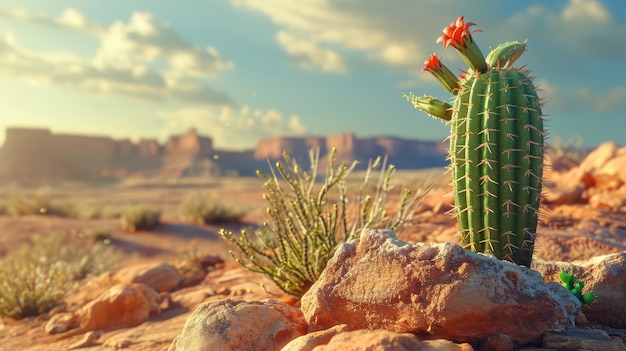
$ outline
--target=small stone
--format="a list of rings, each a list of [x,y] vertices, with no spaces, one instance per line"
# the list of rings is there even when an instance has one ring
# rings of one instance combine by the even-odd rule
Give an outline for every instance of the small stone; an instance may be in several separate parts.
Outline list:
[[[92,332],[87,332],[79,341],[72,344],[68,347],[68,350],[73,350],[92,346],[96,345],[95,341],[100,337],[101,333],[102,332],[96,331],[90,331]]]
[[[360,330],[344,332],[332,337],[328,344],[316,347],[313,351],[334,351],[338,350],[349,351],[418,351],[427,350],[424,345],[414,334],[406,333],[398,333],[386,330]],[[450,351],[454,349],[447,348],[439,350],[446,351]]]
[[[114,275],[114,279],[119,282],[124,284],[139,283],[144,284],[159,292],[164,292],[172,290],[177,287],[184,278],[177,268],[171,265],[164,263],[160,263],[158,264],[148,264],[136,266],[129,266],[119,271]]]
[[[626,346],[622,343],[610,337],[605,331],[597,329],[585,329],[576,327],[559,332],[549,332],[544,335],[543,340],[543,347],[562,350],[577,350],[582,349],[592,351],[626,351]]]
[[[328,344],[333,337],[343,332],[349,331],[349,328],[344,323],[340,325],[334,326],[328,329],[317,331],[300,336],[292,340],[280,350],[282,351],[313,351],[318,346]]]
[[[224,351],[255,350],[279,350],[290,341],[306,333],[307,327],[300,310],[273,300],[261,301],[250,301],[225,299],[202,303],[187,320],[181,334],[177,336],[170,346],[169,351],[182,351],[186,350],[209,351],[217,350]]]
[[[503,334],[496,334],[486,338],[486,339],[482,340],[481,345],[479,351],[516,351],[516,345],[507,335]]]
[[[64,312],[55,314],[50,318],[44,327],[44,331],[49,334],[54,334],[63,333],[78,326],[78,321],[77,317],[72,313],[68,312]]]

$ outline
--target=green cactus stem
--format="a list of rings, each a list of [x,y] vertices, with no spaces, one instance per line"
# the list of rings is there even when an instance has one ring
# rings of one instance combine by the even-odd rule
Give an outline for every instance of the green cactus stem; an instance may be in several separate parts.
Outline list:
[[[587,304],[592,304],[595,300],[595,294],[592,292],[582,293],[584,286],[584,282],[578,280],[571,271],[568,269],[559,274],[559,277],[563,286],[567,289],[580,301],[583,306]]]
[[[453,106],[446,102],[443,102],[431,96],[425,95],[421,97],[416,97],[411,93],[408,95],[404,95],[405,98],[413,104],[416,109],[419,109],[429,114],[429,115],[443,119],[447,121],[451,120],[452,116]]]
[[[444,46],[453,45],[471,68],[457,81],[458,87],[451,91],[452,79],[447,75],[438,77],[443,71],[439,68],[444,66],[439,61],[427,60],[425,70],[435,75],[449,91],[456,95],[452,108],[441,114],[440,109],[447,104],[428,96],[416,97],[411,94],[407,97],[416,108],[436,117],[449,121],[451,128],[449,156],[454,192],[455,213],[459,224],[462,244],[472,251],[492,254],[499,258],[530,267],[533,253],[542,186],[542,176],[545,132],[542,118],[541,103],[528,72],[512,65],[522,54],[526,48],[526,43],[510,42],[497,47],[485,59],[473,40],[468,28],[475,24],[463,22],[463,16],[444,30],[445,35],[437,41],[444,41]]]

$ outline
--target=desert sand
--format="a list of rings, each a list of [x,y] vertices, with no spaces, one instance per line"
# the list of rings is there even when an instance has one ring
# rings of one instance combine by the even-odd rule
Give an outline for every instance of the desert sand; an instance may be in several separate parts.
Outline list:
[[[170,263],[174,265],[191,252],[214,259],[197,283],[162,293],[158,313],[153,314],[147,321],[131,327],[113,327],[63,338],[45,333],[44,328],[55,311],[17,321],[6,318],[0,319],[0,350],[65,350],[79,347],[83,350],[167,350],[172,341],[181,331],[187,318],[200,303],[210,300],[237,298],[253,301],[270,298],[290,303],[296,303],[262,275],[246,271],[229,257],[227,243],[216,233],[222,227],[235,231],[266,219],[261,181],[253,177],[162,180],[131,179],[115,184],[93,186],[82,184],[66,184],[48,189],[56,199],[87,200],[92,203],[120,206],[135,203],[149,203],[162,210],[161,225],[154,230],[129,233],[122,230],[116,219],[78,219],[44,215],[13,217],[6,215],[0,216],[0,257],[38,234],[43,235],[104,229],[111,233],[110,245],[117,256],[117,263],[110,270],[117,271],[148,264]],[[545,260],[574,261],[626,250],[626,202],[600,200],[596,194],[601,194],[613,200],[626,198],[626,180],[619,180],[613,188],[604,185],[614,178],[602,178],[602,168],[582,169],[583,165],[572,165],[546,173],[547,192],[541,214],[535,256]],[[412,187],[430,183],[432,188],[425,198],[424,205],[413,218],[411,225],[398,234],[399,239],[409,242],[458,242],[456,221],[448,212],[452,202],[449,179],[442,168],[424,171],[402,171],[395,176],[395,183]],[[196,225],[184,222],[178,216],[177,209],[182,197],[192,192],[207,192],[215,195],[226,204],[245,205],[247,214],[240,223]],[[95,287],[86,284],[70,294],[67,301],[77,301]],[[23,188],[6,185],[3,190],[4,198],[15,192],[27,193],[36,191],[37,187]],[[572,195],[571,184],[579,184],[584,188]]]

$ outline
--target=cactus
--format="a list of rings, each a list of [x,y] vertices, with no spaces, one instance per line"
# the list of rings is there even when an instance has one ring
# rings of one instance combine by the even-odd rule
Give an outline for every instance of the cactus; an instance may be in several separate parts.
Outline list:
[[[572,272],[568,269],[559,274],[559,277],[563,286],[569,290],[581,303],[584,307],[584,305],[593,303],[595,300],[595,294],[592,292],[582,293],[584,286],[584,282],[578,280]]]
[[[462,16],[443,30],[444,34],[436,42],[444,41],[444,47],[453,46],[469,67],[458,79],[434,54],[426,61],[423,70],[432,73],[455,98],[452,104],[438,100],[430,96],[417,97],[412,94],[405,96],[417,108],[433,116],[446,120],[451,126],[449,156],[454,192],[454,212],[458,220],[462,245],[471,251],[494,254],[497,258],[527,266],[531,264],[539,212],[545,135],[541,108],[542,104],[528,71],[512,65],[526,50],[526,42],[512,42],[503,44],[493,49],[486,59],[474,41],[470,29],[475,23],[465,23]]]

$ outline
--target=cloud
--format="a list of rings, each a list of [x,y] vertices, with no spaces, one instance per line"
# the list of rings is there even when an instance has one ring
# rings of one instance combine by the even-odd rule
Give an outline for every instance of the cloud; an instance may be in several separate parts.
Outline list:
[[[209,86],[206,80],[215,77],[232,68],[234,64],[223,59],[217,49],[210,47],[201,48],[184,39],[170,25],[157,21],[150,13],[134,12],[127,23],[118,21],[106,27],[92,21],[75,9],[68,8],[57,18],[35,15],[22,10],[0,11],[0,18],[27,22],[64,29],[92,36],[100,43],[94,57],[86,58],[67,52],[43,52],[29,50],[19,45],[13,35],[9,33],[0,38],[0,74],[8,77],[34,81],[42,85],[52,85],[100,95],[115,95],[150,101],[162,101],[169,98],[189,102],[217,105],[234,105],[233,99],[226,94]],[[165,62],[167,67],[159,66],[160,62]]]
[[[253,147],[258,138],[275,136],[279,135],[284,136],[305,135],[308,129],[297,115],[285,116],[277,110],[271,109],[266,110],[260,109],[253,109],[245,105],[239,108],[227,107],[202,108],[192,107],[158,112],[157,116],[166,121],[167,129],[163,131],[163,135],[169,135],[193,127],[212,137],[216,146],[240,149]]]
[[[277,40],[281,46],[283,46],[288,54],[298,66],[311,69],[318,69],[325,72],[346,73],[347,69],[343,58],[335,51],[319,47],[315,40],[299,38],[292,34],[282,30],[277,33]]]
[[[287,0],[269,0],[265,1],[243,0],[233,0],[234,6],[263,13],[280,26],[276,36],[278,42],[292,59],[302,67],[319,69],[325,71],[343,73],[348,69],[340,52],[331,48],[337,47],[344,51],[354,51],[363,52],[372,60],[412,71],[419,71],[414,58],[426,56],[425,52],[409,33],[411,23],[406,21],[406,32],[398,30],[397,26],[392,24],[395,20],[397,12],[410,9],[395,8],[391,4],[383,13],[379,11],[363,12],[363,8],[378,3],[372,0],[359,2],[345,2],[341,4],[324,0],[293,1]]]
[[[59,17],[54,18],[46,16],[31,13],[21,9],[5,10],[0,10],[0,20],[4,19],[27,22],[56,28],[69,29],[73,29],[81,32],[90,33],[98,33],[103,31],[103,27],[97,23],[91,22],[80,12],[72,8],[66,8]]]
[[[555,11],[540,5],[530,7],[525,11],[514,16],[504,24],[499,32],[503,35],[509,35],[513,33],[529,33],[542,41],[547,43],[556,50],[563,50],[570,54],[584,58],[616,59],[626,57],[626,45],[622,44],[626,41],[626,26],[615,21],[608,10],[599,0],[571,0],[561,10]]]
[[[527,37],[534,37],[533,46],[550,46],[579,56],[591,58],[617,58],[626,56],[626,45],[620,45],[626,41],[626,26],[615,21],[605,6],[598,0],[571,0],[559,9],[548,8],[542,5],[530,6],[525,10],[510,17],[492,15],[500,12],[501,2],[490,0],[478,0],[470,2],[460,2],[451,0],[421,1],[400,0],[391,2],[382,2],[378,0],[345,1],[327,0],[304,0],[295,2],[291,0],[231,0],[234,6],[260,13],[278,25],[276,38],[287,54],[296,62],[303,62],[302,50],[293,50],[294,37],[315,47],[317,51],[330,50],[344,61],[348,71],[354,63],[347,58],[349,52],[357,52],[365,55],[371,61],[418,75],[422,63],[434,49],[442,51],[439,45],[435,46],[434,39],[440,35],[441,29],[459,14],[464,14],[468,20],[478,23],[481,28],[493,28],[480,36],[479,43],[492,45],[518,37],[522,33]],[[331,58],[318,55],[316,65],[310,64],[300,66],[323,70],[324,64]],[[447,61],[460,62],[455,54],[449,54]],[[447,9],[451,7],[456,10],[452,15]],[[490,11],[482,11],[489,6]]]
[[[626,110],[626,86],[620,86],[614,87],[604,92],[599,92],[583,87],[572,89],[567,89],[557,88],[545,81],[541,81],[538,86],[541,88],[540,95],[546,98],[547,104],[547,109],[560,112],[565,112],[576,111],[581,114],[591,114],[616,112]]]
[[[169,25],[159,22],[149,13],[134,12],[128,23],[117,21],[99,35],[101,44],[94,62],[101,66],[131,67],[139,63],[152,62],[158,59],[164,59],[173,71],[199,77],[214,77],[231,68],[233,63],[222,60],[218,51],[212,47],[201,48],[192,44],[183,38]]]

